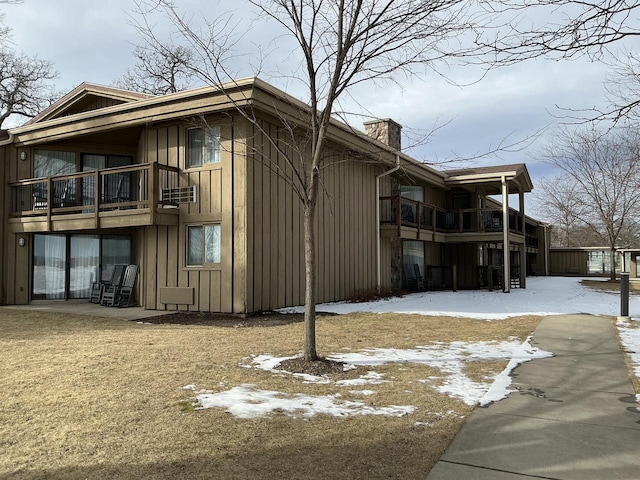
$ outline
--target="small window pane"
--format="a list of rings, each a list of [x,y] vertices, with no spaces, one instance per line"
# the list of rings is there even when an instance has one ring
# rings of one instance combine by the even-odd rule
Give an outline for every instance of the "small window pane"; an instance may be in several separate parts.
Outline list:
[[[187,167],[200,166],[202,165],[203,139],[202,129],[191,129],[187,131]]]
[[[205,140],[205,163],[216,163],[220,162],[220,126],[210,127],[206,129]]]
[[[205,263],[220,263],[220,225],[212,225],[210,226],[205,226]]]
[[[187,265],[203,265],[203,228],[200,226],[189,226],[187,230],[188,238],[188,244]]]

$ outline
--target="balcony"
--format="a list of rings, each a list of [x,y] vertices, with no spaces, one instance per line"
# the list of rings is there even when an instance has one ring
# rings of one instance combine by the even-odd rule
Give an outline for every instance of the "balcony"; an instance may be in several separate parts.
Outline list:
[[[154,163],[128,166],[42,178],[23,180],[10,183],[11,199],[9,217],[10,229],[15,232],[38,232],[126,227],[159,224],[178,224],[178,211],[176,197],[164,193],[179,191],[179,169]]]
[[[403,228],[411,228],[419,236],[421,232],[446,234],[450,239],[456,234],[463,234],[467,236],[478,234],[485,236],[493,236],[500,240],[499,234],[503,233],[503,214],[502,209],[474,209],[448,210],[428,204],[396,196],[380,197],[380,220],[382,225],[390,225],[397,226],[399,230]],[[509,231],[514,234],[524,236],[525,221],[524,215],[510,208],[509,213]],[[534,243],[533,237],[529,242]]]

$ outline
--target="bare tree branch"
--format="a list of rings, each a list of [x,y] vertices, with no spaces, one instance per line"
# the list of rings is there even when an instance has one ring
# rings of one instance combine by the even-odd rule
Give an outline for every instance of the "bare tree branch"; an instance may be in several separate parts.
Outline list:
[[[411,76],[419,72],[434,71],[443,74],[440,68],[453,58],[470,56],[477,47],[464,48],[461,38],[480,28],[477,11],[472,3],[461,0],[247,0],[250,4],[293,40],[297,46],[296,53],[302,60],[302,69],[283,76],[295,79],[305,87],[304,105],[293,114],[277,113],[282,126],[275,137],[265,127],[252,109],[228,94],[239,115],[246,119],[270,144],[284,164],[284,175],[293,185],[302,205],[305,255],[305,359],[317,359],[315,335],[316,274],[315,245],[315,220],[319,195],[324,191],[322,174],[326,167],[337,161],[336,156],[328,153],[327,138],[330,123],[337,110],[341,98],[355,86],[367,82],[396,81],[398,75]],[[146,43],[159,51],[165,50],[168,42],[157,38],[151,23],[151,12],[162,12],[176,29],[176,38],[195,54],[188,67],[192,74],[208,84],[224,89],[226,82],[233,87],[235,48],[240,37],[234,16],[224,13],[212,20],[204,19],[204,27],[195,28],[191,18],[178,11],[173,0],[140,0],[138,10],[142,18],[136,27]],[[283,143],[285,133],[289,138]]]
[[[534,58],[572,59],[585,56],[594,61],[615,61],[617,48],[628,40],[633,41],[640,36],[640,4],[635,0],[504,0],[482,4],[490,15],[500,14],[501,20],[492,27],[477,33],[476,42],[484,52],[484,56],[468,60],[472,62],[489,61],[494,66],[510,65]],[[612,80],[617,87],[612,96],[610,105],[604,109],[593,108],[575,109],[559,108],[566,113],[569,122],[582,123],[593,121],[605,121],[614,126],[620,121],[637,117],[638,101],[638,58],[630,53],[625,62],[618,64],[617,79]]]
[[[181,46],[170,46],[164,51],[155,50],[146,46],[136,46],[133,52],[136,62],[135,66],[127,71],[122,77],[114,82],[114,86],[134,91],[156,95],[162,95],[188,89],[193,83],[188,66],[192,60],[193,54],[191,50]]]
[[[585,228],[593,232],[613,251],[616,247],[629,245],[618,245],[621,239],[638,239],[636,213],[640,205],[640,137],[635,128],[619,128],[603,132],[591,125],[572,131],[565,128],[544,148],[543,159],[563,172],[561,177],[541,183],[547,215],[564,230],[569,244],[580,244],[572,236],[572,232]],[[615,279],[615,268],[610,275]]]

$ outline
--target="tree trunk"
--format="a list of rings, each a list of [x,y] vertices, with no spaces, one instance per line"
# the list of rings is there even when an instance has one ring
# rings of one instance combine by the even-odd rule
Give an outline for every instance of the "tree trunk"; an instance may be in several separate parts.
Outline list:
[[[304,358],[308,361],[317,360],[315,327],[316,313],[316,268],[315,245],[315,228],[314,224],[315,216],[315,205],[308,204],[304,206],[304,231],[305,253],[305,312],[304,316],[305,334]]]
[[[616,279],[616,260],[615,256],[616,252],[614,247],[611,247],[610,252],[610,280],[615,281]]]

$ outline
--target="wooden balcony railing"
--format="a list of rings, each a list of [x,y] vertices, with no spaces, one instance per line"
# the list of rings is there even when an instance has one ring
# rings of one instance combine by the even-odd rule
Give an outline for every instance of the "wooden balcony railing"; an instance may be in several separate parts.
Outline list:
[[[10,183],[11,199],[9,216],[14,217],[54,217],[58,215],[89,214],[99,214],[107,211],[150,209],[158,205],[177,205],[176,203],[162,199],[161,191],[178,188],[179,184],[179,169],[153,163],[111,168],[50,177],[24,180]]]
[[[448,210],[428,204],[404,198],[397,195],[380,197],[381,223],[409,227],[443,233],[462,233],[473,232],[478,233],[489,232],[494,233],[503,231],[503,213],[501,209],[470,209]],[[525,223],[524,215],[510,208],[509,213],[509,230],[515,233],[523,235]]]

